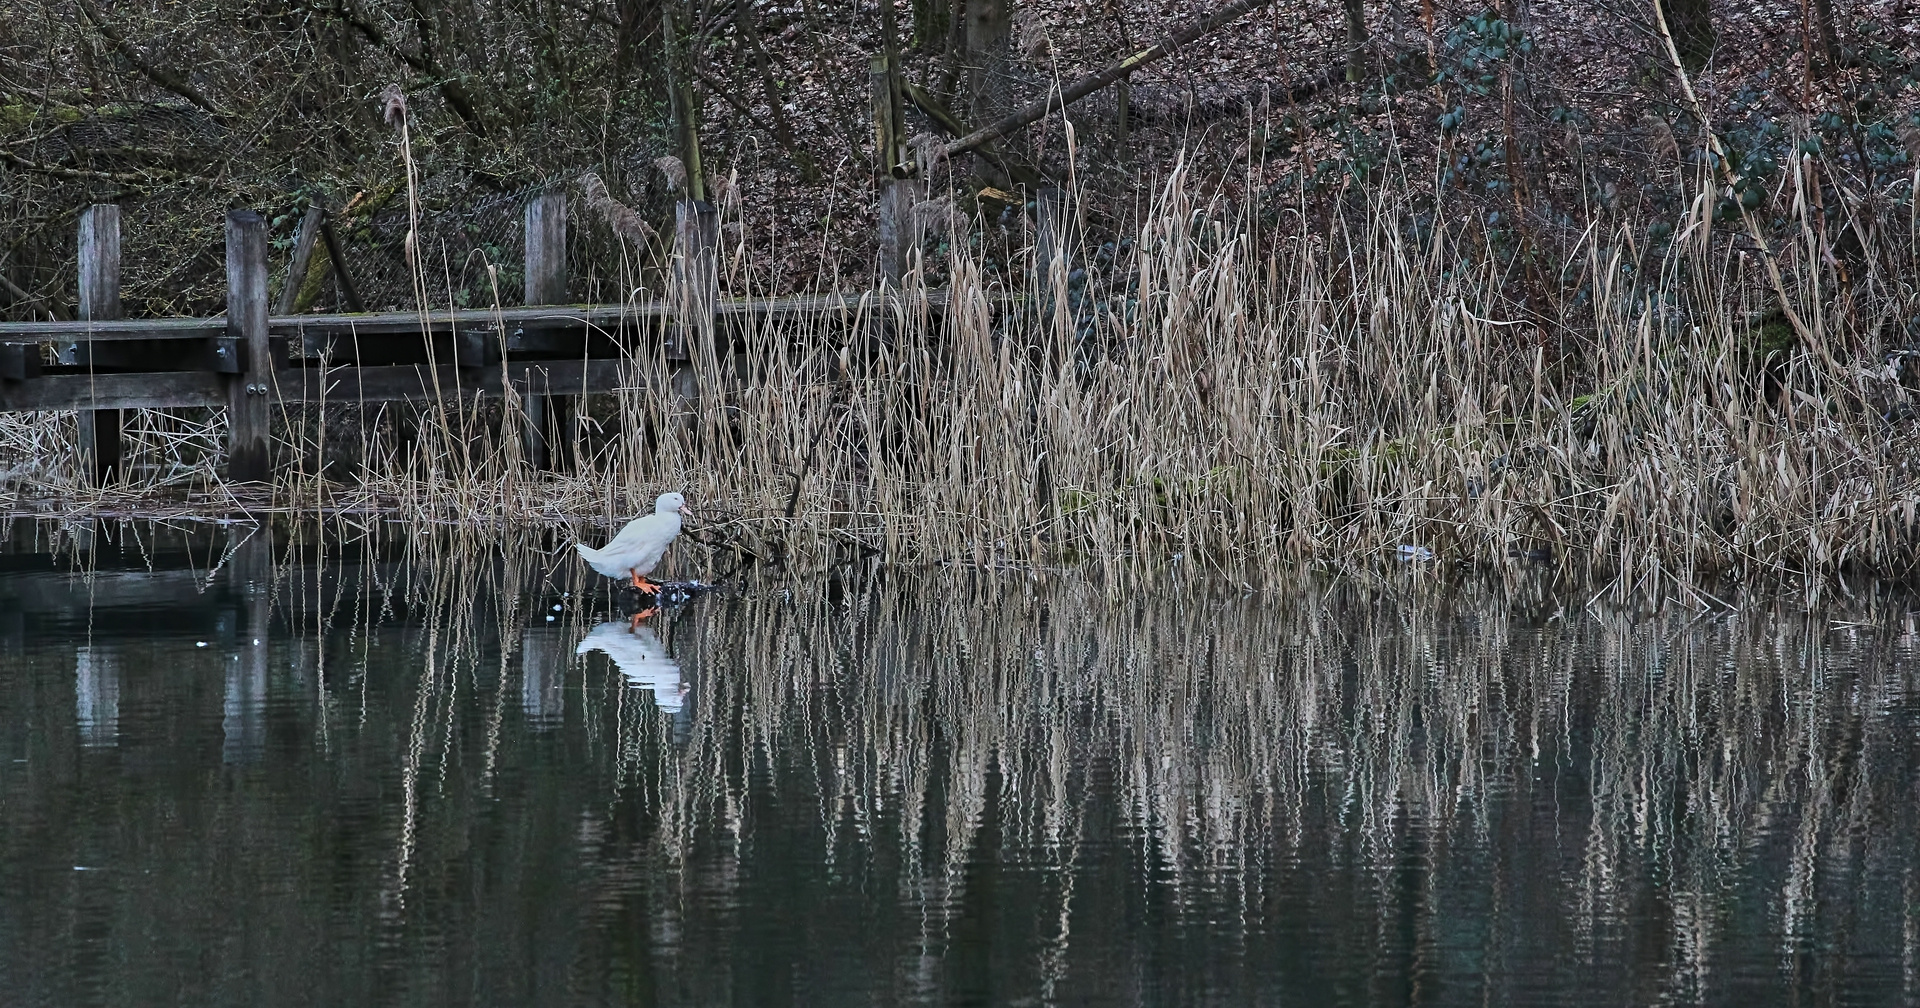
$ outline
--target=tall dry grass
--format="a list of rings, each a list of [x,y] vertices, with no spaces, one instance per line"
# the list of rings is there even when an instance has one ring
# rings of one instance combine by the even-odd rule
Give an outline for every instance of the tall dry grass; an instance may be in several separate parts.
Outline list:
[[[1051,263],[992,270],[973,245],[957,240],[933,291],[924,258],[895,292],[849,294],[842,310],[729,324],[720,340],[696,327],[691,362],[670,362],[654,338],[636,341],[623,392],[590,400],[559,444],[563,474],[529,468],[515,400],[503,406],[449,397],[423,410],[382,403],[283,411],[284,476],[267,499],[220,485],[216,429],[198,435],[196,502],[241,501],[249,510],[371,514],[426,524],[549,525],[581,532],[642,510],[662,489],[685,489],[717,538],[763,557],[809,558],[853,547],[908,561],[1190,564],[1256,584],[1296,561],[1360,567],[1404,554],[1495,565],[1544,556],[1576,568],[1624,573],[1627,585],[1729,570],[1754,578],[1858,570],[1903,576],[1914,567],[1916,425],[1893,340],[1913,301],[1895,269],[1872,269],[1835,291],[1831,250],[1815,232],[1779,250],[1790,293],[1818,340],[1776,345],[1760,322],[1775,306],[1759,263],[1728,226],[1713,224],[1707,185],[1659,251],[1626,224],[1592,226],[1547,268],[1491,255],[1483,230],[1425,230],[1419,202],[1382,190],[1309,229],[1304,206],[1268,221],[1175,171],[1144,197],[1118,244],[1067,245]],[[98,507],[179,483],[180,434],[135,445],[136,486],[101,494],[80,487],[44,423],[8,420],[0,462],[7,507]],[[723,250],[724,286],[751,296],[755,249]],[[647,254],[633,252],[635,309],[686,292],[641,287]],[[1868,263],[1914,259],[1878,238]]]

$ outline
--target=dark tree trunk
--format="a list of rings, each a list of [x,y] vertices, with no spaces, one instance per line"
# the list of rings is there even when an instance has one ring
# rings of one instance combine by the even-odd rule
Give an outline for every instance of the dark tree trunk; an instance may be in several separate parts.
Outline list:
[[[952,0],[911,0],[912,32],[911,47],[921,53],[931,55],[939,53],[945,46],[950,30]]]
[[[1365,17],[1364,0],[1344,0],[1347,35],[1346,43],[1348,52],[1347,65],[1347,81],[1358,82],[1364,75],[1363,49],[1367,39],[1367,29]]]
[[[1008,83],[1010,56],[1011,0],[966,0],[966,37],[968,80],[967,114],[972,121],[990,121],[1004,114],[1010,106],[1010,90]]]
[[[1716,31],[1713,23],[1711,0],[1662,0],[1677,49],[1684,65],[1690,73],[1700,71],[1711,58],[1717,40]]]
[[[1821,74],[1831,74],[1839,65],[1841,54],[1834,25],[1834,17],[1831,0],[1814,0],[1813,10],[1823,66],[1821,70]]]

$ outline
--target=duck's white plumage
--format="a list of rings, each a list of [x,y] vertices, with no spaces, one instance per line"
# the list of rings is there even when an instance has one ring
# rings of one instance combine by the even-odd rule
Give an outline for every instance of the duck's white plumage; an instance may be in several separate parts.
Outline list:
[[[575,548],[592,569],[607,577],[621,579],[646,575],[657,565],[668,547],[681,531],[685,504],[684,497],[678,493],[667,493],[657,499],[655,512],[635,519],[626,524],[612,540],[598,550],[579,543]]]

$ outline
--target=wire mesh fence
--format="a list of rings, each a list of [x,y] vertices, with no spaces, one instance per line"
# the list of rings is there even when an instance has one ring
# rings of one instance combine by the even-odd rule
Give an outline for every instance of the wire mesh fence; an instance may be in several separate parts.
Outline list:
[[[400,192],[374,207],[355,206],[350,199],[333,219],[345,262],[344,271],[361,309],[392,310],[418,307],[463,309],[522,304],[525,296],[525,211],[529,201],[556,188],[568,195],[567,264],[567,301],[578,303],[617,303],[645,276],[649,264],[657,266],[657,253],[624,242],[596,222],[579,197],[582,171],[472,203],[422,209],[410,206]],[[339,272],[329,262],[322,265],[330,275],[314,278],[315,296],[300,305],[308,310],[349,311]],[[283,282],[294,236],[283,236],[279,282]]]

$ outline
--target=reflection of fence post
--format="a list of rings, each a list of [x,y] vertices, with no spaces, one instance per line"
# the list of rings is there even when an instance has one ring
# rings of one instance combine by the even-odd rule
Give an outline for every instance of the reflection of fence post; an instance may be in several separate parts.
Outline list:
[[[119,669],[115,654],[110,650],[96,646],[87,646],[76,649],[75,670],[76,720],[82,746],[111,746],[117,743],[117,730],[120,684]]]
[[[245,599],[245,622],[235,642],[237,653],[229,659],[223,704],[223,759],[229,763],[252,762],[260,757],[264,748],[264,710],[267,698],[267,662],[273,564],[271,533],[263,528],[234,527],[230,534],[247,537],[234,547],[227,561],[228,584]]]
[[[235,340],[244,364],[240,372],[227,377],[229,422],[227,476],[233,481],[265,481],[270,473],[269,432],[269,395],[273,378],[268,331],[268,278],[265,218],[252,210],[231,210],[226,216],[227,336]]]
[[[536,731],[550,730],[564,723],[564,670],[556,668],[555,655],[556,637],[552,632],[523,631],[520,650],[522,661],[521,704],[527,723]]]
[[[530,200],[525,209],[524,247],[525,259],[525,304],[530,305],[566,303],[567,290],[566,236],[567,206],[564,192],[556,190],[542,193]],[[549,420],[564,421],[565,417],[549,414],[572,412],[565,408],[566,399],[555,400],[543,392],[532,391],[533,374],[529,374],[529,386],[523,398],[528,463],[535,469],[548,468],[554,460],[551,432],[557,426]]]
[[[683,199],[676,203],[674,274],[674,309],[683,359],[673,362],[668,386],[675,403],[697,413],[701,377],[694,363],[714,358],[717,351],[714,313],[718,278],[718,214],[714,207],[701,200]]]
[[[120,211],[116,204],[98,204],[89,207],[80,217],[78,233],[79,314],[82,321],[105,321],[123,318],[120,293]],[[102,486],[120,477],[123,466],[122,449],[122,411],[118,409],[82,410],[78,412],[78,444],[83,478]],[[92,364],[91,342],[76,347],[75,362]]]

